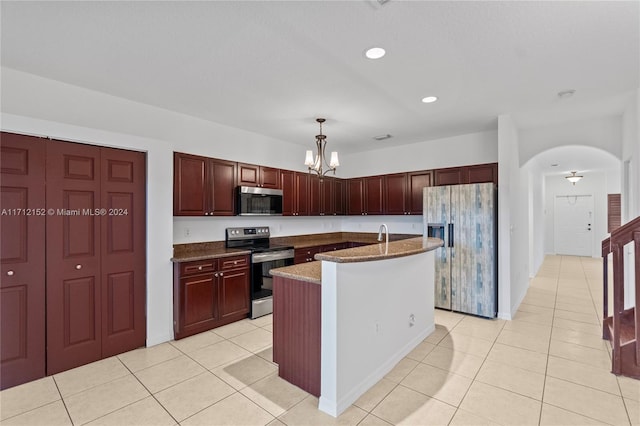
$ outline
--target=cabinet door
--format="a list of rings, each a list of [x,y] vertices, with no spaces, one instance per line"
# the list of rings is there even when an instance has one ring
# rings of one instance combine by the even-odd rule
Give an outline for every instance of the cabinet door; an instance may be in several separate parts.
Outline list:
[[[174,153],[174,216],[203,216],[208,209],[208,204],[206,186],[208,180],[206,162],[207,164],[207,158],[179,153]]]
[[[408,204],[407,209],[409,214],[420,215],[423,213],[423,188],[433,186],[433,175],[432,171],[419,172],[409,173],[407,180],[408,187],[407,202]]]
[[[47,184],[46,188],[47,208],[55,210],[56,214],[48,215],[46,220],[47,282],[46,298],[47,310],[47,374],[53,374],[100,359],[102,343],[101,312],[101,274],[100,263],[101,237],[100,216],[85,213],[101,209],[100,184],[100,148],[81,144],[52,141],[47,143]]]
[[[492,163],[488,164],[485,164],[469,166],[465,168],[468,175],[467,183],[487,183],[492,182],[497,184],[498,176],[497,163]]]
[[[185,277],[180,279],[180,311],[179,338],[198,333],[213,328],[218,320],[218,300],[217,287],[216,283],[217,279],[212,273]]]
[[[277,189],[281,189],[280,178],[280,171],[279,169],[261,166],[259,172],[260,170],[260,185],[265,188]]]
[[[347,215],[360,215],[364,213],[364,187],[362,178],[354,178],[348,180],[347,187]]]
[[[466,183],[466,180],[463,174],[463,167],[454,167],[456,168],[437,169],[434,174],[436,186],[451,185],[456,185]]]
[[[210,179],[208,184],[210,201],[209,214],[220,216],[230,216],[234,215],[235,208],[235,188],[236,162],[213,159],[209,161],[209,173]]]
[[[365,178],[365,189],[366,193],[365,198],[365,210],[366,214],[374,214],[378,215],[383,214],[384,210],[383,199],[383,176],[373,176]]]
[[[335,179],[333,183],[333,215],[344,215],[346,212],[346,194],[345,187],[346,185],[344,179]]]
[[[242,316],[249,313],[250,294],[249,293],[249,269],[246,268],[228,271],[219,272],[219,286],[220,290],[219,294],[220,314],[222,320],[234,316]]]
[[[335,215],[334,192],[334,186],[336,179],[326,177],[321,180],[320,185],[320,215]]]
[[[295,172],[295,185],[297,197],[296,198],[296,202],[295,215],[309,215],[309,175],[306,173]]]
[[[404,173],[400,174],[396,174],[386,175],[384,189],[386,204],[385,214],[398,215],[406,214],[408,209],[406,205],[407,193],[407,175]]]
[[[145,345],[146,337],[146,241],[145,225],[146,221],[146,162],[144,153],[106,148],[101,148],[101,207],[107,209],[107,215],[101,217],[101,246],[102,358],[125,352]]]
[[[283,216],[290,216],[294,215],[295,211],[295,207],[297,202],[297,191],[295,185],[296,182],[295,177],[295,172],[287,170],[281,170],[281,182],[283,193]]]
[[[311,175],[309,178],[309,215],[314,215],[316,216],[321,214],[321,198],[320,194],[321,188],[321,182],[320,178],[316,175]]]
[[[7,213],[0,216],[0,227],[2,231],[0,258],[1,269],[0,294],[0,390],[46,376],[45,375],[45,215],[24,215],[25,209],[45,209],[45,141],[39,138],[1,132],[0,141],[1,180],[0,195],[0,208]]]
[[[259,166],[257,165],[238,163],[238,185],[243,186],[253,186],[255,187],[260,186],[260,175]]]

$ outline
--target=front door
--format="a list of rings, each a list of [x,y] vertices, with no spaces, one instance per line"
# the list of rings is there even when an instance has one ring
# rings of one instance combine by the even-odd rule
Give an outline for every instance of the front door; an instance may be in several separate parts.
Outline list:
[[[592,230],[594,223],[594,219],[593,214],[594,210],[593,197],[590,195],[568,195],[564,196],[556,196],[554,211],[554,230],[555,250],[556,254],[564,255],[585,256],[592,256],[593,250],[593,234]]]

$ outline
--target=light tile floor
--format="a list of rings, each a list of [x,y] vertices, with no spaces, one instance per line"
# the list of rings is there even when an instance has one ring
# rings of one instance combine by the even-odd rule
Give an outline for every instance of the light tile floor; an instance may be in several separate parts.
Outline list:
[[[550,256],[545,261],[512,321],[489,320],[436,310],[437,330],[405,358],[383,379],[337,419],[318,411],[316,398],[279,378],[276,365],[271,362],[271,316],[242,321],[185,339],[127,353],[7,390],[0,393],[1,423],[5,425],[176,425],[331,425],[376,425],[399,424],[422,425],[539,425],[640,424],[640,382],[610,374],[610,346],[600,338],[601,297],[601,264],[598,259]]]

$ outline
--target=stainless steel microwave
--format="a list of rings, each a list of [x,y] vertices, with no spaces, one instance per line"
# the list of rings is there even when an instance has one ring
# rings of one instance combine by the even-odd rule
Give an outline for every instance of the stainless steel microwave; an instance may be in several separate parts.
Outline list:
[[[255,187],[239,186],[237,190],[237,215],[282,215],[283,197],[283,191],[279,189],[272,189]]]

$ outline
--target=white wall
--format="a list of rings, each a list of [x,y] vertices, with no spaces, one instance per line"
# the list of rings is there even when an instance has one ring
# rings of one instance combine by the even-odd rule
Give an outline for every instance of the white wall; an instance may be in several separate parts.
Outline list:
[[[519,167],[519,135],[517,126],[510,115],[501,115],[498,119],[499,190],[498,197],[498,247],[499,267],[498,278],[499,291],[498,299],[499,307],[498,317],[510,320],[517,310],[528,289],[529,265],[529,222],[528,215],[530,166]]]
[[[566,145],[574,145],[587,146],[601,149],[612,154],[619,159],[621,155],[622,123],[620,115],[580,121],[575,121],[558,125],[523,129],[519,129],[519,164],[522,165],[540,153],[555,147]]]
[[[545,216],[544,225],[545,254],[555,254],[555,247],[554,228],[555,224],[554,215],[555,200],[557,196],[570,195],[593,195],[594,207],[594,214],[592,226],[592,238],[591,257],[601,257],[601,241],[608,237],[607,226],[607,193],[620,193],[620,171],[611,171],[588,172],[580,173],[585,177],[574,186],[569,183],[563,175],[549,175],[545,177],[545,193],[544,206]]]
[[[432,140],[413,144],[385,148],[356,154],[346,155],[341,160],[341,177],[354,177],[410,171],[424,170],[473,164],[493,163],[498,161],[498,140],[496,131],[488,131]],[[393,138],[387,143],[393,146]]]
[[[529,173],[528,192],[529,198],[528,202],[529,234],[529,278],[534,277],[542,264],[544,260],[545,250],[544,252],[545,236],[544,230],[545,224],[544,206],[545,192],[544,178],[539,167],[535,162],[531,162]]]

